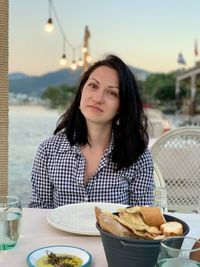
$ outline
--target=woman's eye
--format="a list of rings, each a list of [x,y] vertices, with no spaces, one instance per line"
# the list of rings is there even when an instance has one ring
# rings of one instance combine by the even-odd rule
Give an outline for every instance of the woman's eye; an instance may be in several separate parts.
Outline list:
[[[96,88],[97,86],[97,85],[93,83],[89,83],[88,86],[91,88]]]
[[[113,97],[118,97],[118,94],[114,91],[107,91],[107,94]]]

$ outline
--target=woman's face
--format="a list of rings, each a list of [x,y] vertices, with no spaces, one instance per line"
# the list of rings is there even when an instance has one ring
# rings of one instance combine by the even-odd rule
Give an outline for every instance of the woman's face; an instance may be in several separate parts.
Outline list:
[[[117,72],[113,69],[106,66],[100,66],[93,71],[90,75],[82,90],[82,94],[80,104],[80,109],[85,118],[87,122],[92,122],[98,124],[112,124],[113,119],[119,110],[120,105],[119,94],[119,81]]]

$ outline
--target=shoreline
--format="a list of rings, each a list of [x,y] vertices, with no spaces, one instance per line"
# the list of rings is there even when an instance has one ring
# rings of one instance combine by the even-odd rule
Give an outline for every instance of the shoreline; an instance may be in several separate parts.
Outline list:
[[[41,112],[44,113],[51,113],[56,114],[56,112],[59,116],[59,110],[55,109],[51,109],[45,106],[41,105],[9,105],[9,109],[8,107],[9,113],[17,113],[25,114],[29,113],[40,114]]]

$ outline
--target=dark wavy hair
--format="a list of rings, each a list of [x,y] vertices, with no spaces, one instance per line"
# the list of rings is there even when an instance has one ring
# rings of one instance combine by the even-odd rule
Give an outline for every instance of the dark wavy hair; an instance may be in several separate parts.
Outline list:
[[[119,81],[120,110],[113,120],[112,126],[112,130],[114,134],[114,147],[112,153],[112,160],[116,165],[118,169],[126,168],[133,164],[144,151],[147,148],[149,139],[147,131],[147,119],[144,113],[142,102],[139,93],[137,84],[134,76],[127,65],[118,57],[113,55],[109,55],[105,59],[98,61],[93,65],[82,75],[76,96],[73,102],[66,112],[61,117],[54,132],[54,134],[64,130],[71,145],[77,144],[84,145],[88,143],[88,136],[85,118],[79,109],[82,91],[82,90],[90,75],[95,69],[101,66],[106,66],[113,69],[117,72]],[[115,123],[119,119],[119,125]]]

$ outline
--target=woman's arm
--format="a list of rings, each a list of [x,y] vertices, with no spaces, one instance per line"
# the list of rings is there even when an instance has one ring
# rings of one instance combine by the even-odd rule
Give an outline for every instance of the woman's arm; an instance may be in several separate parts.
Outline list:
[[[137,205],[147,205],[152,206],[154,201],[154,197],[153,193],[154,189],[153,168],[153,161],[150,153],[147,149],[140,157],[136,163],[134,178],[130,186],[131,195],[130,196],[130,205],[134,206]]]

